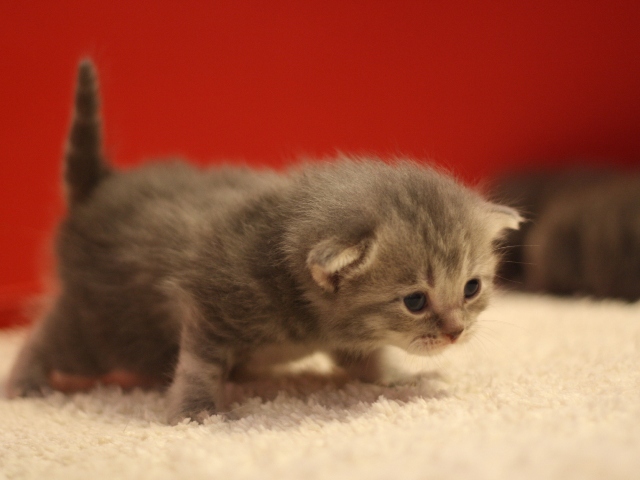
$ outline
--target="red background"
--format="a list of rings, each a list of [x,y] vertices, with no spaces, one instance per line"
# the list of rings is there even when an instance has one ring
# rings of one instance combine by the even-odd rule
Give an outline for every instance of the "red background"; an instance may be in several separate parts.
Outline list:
[[[49,233],[62,211],[59,182],[61,153],[68,126],[76,64],[80,57],[91,55],[99,68],[108,150],[115,164],[128,165],[149,157],[180,154],[204,163],[223,158],[242,159],[252,163],[279,165],[306,154],[325,155],[338,151],[427,156],[471,182],[513,167],[593,159],[629,166],[640,160],[640,2],[603,1],[442,1],[272,1],[134,2],[56,1],[4,1],[0,7],[0,107],[0,132],[2,149],[0,203],[0,325],[15,322],[25,297],[42,289],[42,272],[47,270]]]

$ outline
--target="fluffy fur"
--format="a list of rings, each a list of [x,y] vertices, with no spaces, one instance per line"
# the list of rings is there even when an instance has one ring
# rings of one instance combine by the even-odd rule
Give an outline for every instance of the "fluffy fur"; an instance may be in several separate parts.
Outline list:
[[[37,325],[19,357],[9,381],[8,392],[14,396],[41,392],[54,371],[95,377],[119,370],[146,377],[163,377],[170,383],[168,420],[174,423],[186,418],[198,420],[225,409],[223,382],[230,376],[251,368],[252,364],[287,360],[319,350],[327,352],[353,375],[370,382],[381,378],[379,349],[392,344],[414,353],[430,354],[467,337],[490,298],[497,259],[494,244],[506,229],[516,229],[521,219],[515,210],[494,205],[437,171],[406,160],[388,164],[376,160],[350,159],[307,165],[285,174],[232,168],[201,170],[179,163],[150,165],[127,173],[114,171],[105,164],[101,151],[95,72],[88,60],[80,66],[75,112],[66,161],[66,182],[69,210],[58,231],[57,246],[62,292],[50,313]],[[426,307],[418,312],[409,311],[402,299],[418,291],[429,298]],[[471,279],[480,280],[480,291],[465,299],[465,284]]]

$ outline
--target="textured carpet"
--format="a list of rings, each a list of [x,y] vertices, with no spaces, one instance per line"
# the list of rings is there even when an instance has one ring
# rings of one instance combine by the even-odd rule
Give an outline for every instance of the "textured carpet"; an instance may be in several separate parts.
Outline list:
[[[482,318],[483,328],[471,343],[452,348],[444,355],[426,360],[390,352],[400,368],[416,375],[411,382],[387,388],[347,381],[338,374],[300,373],[227,387],[236,402],[227,418],[213,417],[204,425],[184,424],[172,428],[163,424],[164,399],[162,393],[137,391],[124,393],[115,387],[102,387],[91,392],[67,396],[57,393],[43,399],[0,400],[0,478],[88,479],[114,478],[319,479],[426,479],[455,478],[494,479],[640,479],[640,305],[507,295],[498,298]],[[0,332],[0,379],[4,379],[24,334]],[[297,367],[327,369],[324,359],[316,357]]]

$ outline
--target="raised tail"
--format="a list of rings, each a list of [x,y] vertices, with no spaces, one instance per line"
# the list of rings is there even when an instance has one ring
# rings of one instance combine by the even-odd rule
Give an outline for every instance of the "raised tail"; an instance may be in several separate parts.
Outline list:
[[[79,64],[74,111],[65,158],[64,176],[67,192],[68,202],[70,206],[83,202],[88,199],[96,187],[109,173],[109,169],[103,159],[101,125],[99,111],[99,98],[96,74],[93,63],[89,59],[85,59]]]

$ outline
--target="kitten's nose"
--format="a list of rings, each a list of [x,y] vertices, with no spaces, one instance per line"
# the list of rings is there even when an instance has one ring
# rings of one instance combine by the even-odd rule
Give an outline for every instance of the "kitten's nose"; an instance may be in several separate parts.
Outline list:
[[[444,331],[442,332],[445,337],[449,338],[452,343],[454,343],[460,336],[463,332],[464,331],[464,327],[459,327],[450,331]]]
[[[459,316],[456,312],[447,312],[437,316],[436,320],[440,328],[441,334],[453,343],[461,336],[465,328]]]

